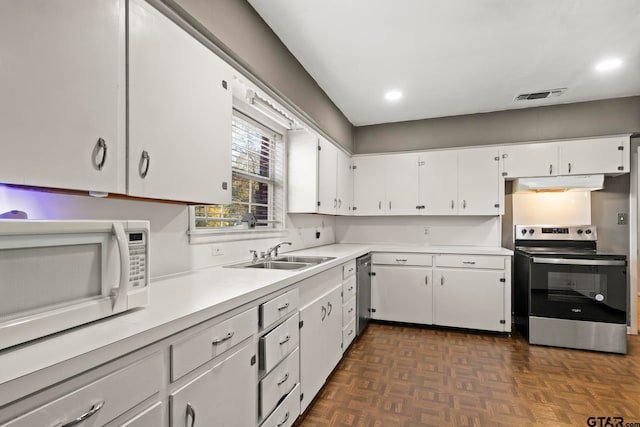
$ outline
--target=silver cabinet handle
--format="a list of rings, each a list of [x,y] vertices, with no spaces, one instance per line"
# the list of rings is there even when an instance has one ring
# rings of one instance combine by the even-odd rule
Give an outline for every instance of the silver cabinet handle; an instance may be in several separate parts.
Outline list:
[[[341,199],[338,199],[338,208],[341,208]]]
[[[463,261],[462,264],[470,265],[474,265],[477,263],[474,261]]]
[[[392,203],[390,200],[389,202],[389,207],[390,211],[392,207]]]
[[[191,427],[193,427],[195,426],[196,418],[196,414],[195,410],[191,404],[189,403],[187,403],[186,408],[186,416],[187,418],[191,417]]]
[[[223,338],[214,339],[212,342],[212,344],[216,345],[224,342],[230,339],[234,336],[234,332],[233,331],[229,331]]]
[[[348,332],[347,336],[349,336],[353,334],[354,330],[352,329]]]
[[[348,312],[348,313],[352,313],[354,309],[353,308],[353,307],[349,309]]]
[[[441,276],[441,280],[440,281],[442,287],[444,284],[444,276]]]
[[[321,320],[324,321],[326,317],[327,313],[327,310],[325,306],[322,306],[321,315]]]
[[[277,425],[277,427],[280,427],[285,424],[288,420],[290,416],[290,415],[289,411],[287,411],[282,421],[280,421]]]
[[[553,171],[553,164],[550,164],[549,169],[549,174],[552,175]]]
[[[75,419],[66,423],[60,423],[55,425],[54,427],[69,427],[77,425],[88,419],[94,415],[101,410],[106,401],[102,400],[97,403],[92,405],[92,407],[87,412]]]
[[[290,337],[288,334],[283,340],[279,342],[279,346],[280,344],[281,346],[285,344],[290,341]]]
[[[329,316],[331,314],[332,310],[332,305],[329,301],[327,304],[328,308],[328,312],[327,315]]]
[[[289,377],[289,373],[287,372],[281,380],[277,382],[278,387],[279,386],[283,384],[287,381]]]
[[[406,262],[409,260],[405,259],[395,259],[396,262]]]
[[[352,286],[351,285],[348,289],[349,292],[353,290],[355,288]]]
[[[338,207],[337,206],[337,200],[338,199],[334,198],[334,208]]]
[[[98,170],[102,170],[106,162],[108,148],[106,143],[103,138],[99,138],[96,144],[94,151],[94,162],[95,166]],[[99,158],[98,155],[101,151],[102,155],[99,162],[96,160]]]
[[[140,176],[144,179],[147,175],[149,170],[150,164],[150,157],[149,153],[145,150],[143,150],[141,156],[139,166],[139,172]]]
[[[425,285],[428,285],[428,275],[426,275],[425,278]]]
[[[454,200],[451,200],[451,209],[454,209]]]
[[[568,173],[571,173],[572,165],[571,163],[568,163]]]
[[[287,310],[285,309],[289,308],[290,304],[288,302],[278,307],[277,310],[280,311]]]
[[[381,210],[381,201],[379,201],[379,210]]]
[[[462,206],[464,210],[466,207],[466,200],[463,200]]]

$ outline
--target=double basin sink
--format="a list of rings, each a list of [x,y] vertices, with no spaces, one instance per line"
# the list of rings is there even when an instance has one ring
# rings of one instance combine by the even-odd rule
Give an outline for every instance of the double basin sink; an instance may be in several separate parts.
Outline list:
[[[260,259],[254,262],[247,262],[226,266],[230,268],[246,268],[263,269],[286,270],[297,270],[310,267],[328,261],[335,259],[335,257],[307,256],[279,256],[266,260]]]

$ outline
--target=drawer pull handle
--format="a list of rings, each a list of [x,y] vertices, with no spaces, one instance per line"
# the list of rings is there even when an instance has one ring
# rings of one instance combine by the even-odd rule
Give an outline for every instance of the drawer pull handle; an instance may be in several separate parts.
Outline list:
[[[282,311],[287,309],[290,305],[288,302],[282,305],[283,306],[278,307],[278,311]]]
[[[468,265],[474,265],[477,263],[474,261],[464,261],[461,263]]]
[[[322,306],[321,309],[321,320],[324,321],[327,315],[327,310],[325,306]]]
[[[187,418],[190,417],[191,417],[191,427],[193,427],[195,426],[196,416],[195,410],[191,404],[189,403],[187,403],[186,410],[186,414]]]
[[[426,275],[425,278],[425,285],[428,285],[428,275]]]
[[[332,311],[332,305],[329,301],[327,304],[328,308],[327,316],[328,315],[330,315]]]
[[[278,387],[279,386],[285,383],[289,378],[289,373],[287,372],[281,380],[277,382]]]
[[[212,342],[212,344],[216,345],[224,342],[230,339],[234,336],[234,332],[232,331],[230,332],[228,332],[227,335],[222,338],[214,339]]]
[[[355,288],[352,286],[351,285],[348,289],[349,292],[353,290]]]
[[[278,343],[281,345],[283,345],[290,341],[290,337],[288,334],[283,340]]]
[[[353,334],[354,330],[353,329],[349,331],[347,335],[349,336]]]
[[[99,403],[93,404],[91,408],[85,413],[79,417],[75,419],[64,424],[60,423],[54,427],[69,427],[77,425],[88,419],[94,415],[101,410],[105,403],[102,399]]]
[[[396,262],[407,262],[407,259],[398,259],[397,257]]]
[[[353,307],[349,309],[348,312],[348,313],[352,313],[354,309],[353,308]]]
[[[277,424],[277,427],[280,427],[285,424],[288,420],[290,415],[289,411],[287,411],[282,421]]]

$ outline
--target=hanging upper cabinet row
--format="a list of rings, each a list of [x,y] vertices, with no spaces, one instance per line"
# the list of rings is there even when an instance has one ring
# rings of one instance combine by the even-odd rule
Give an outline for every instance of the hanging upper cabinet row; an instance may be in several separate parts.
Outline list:
[[[394,154],[386,154],[349,157],[327,142],[303,131],[295,131],[289,137],[289,212],[308,212],[330,214],[365,216],[390,215],[499,215],[504,213],[504,180],[519,177],[604,173],[612,175],[629,172],[629,135],[572,140]]]
[[[126,2],[121,0],[89,0],[81,2],[24,0],[19,2],[3,2],[0,6],[0,48],[5,66],[0,67],[0,81],[4,82],[0,104],[0,129],[5,143],[0,162],[0,182],[35,186],[127,194],[141,197],[198,202],[225,203],[231,200],[230,147],[232,100],[230,88],[231,68],[210,50],[154,8],[142,0],[129,0],[129,24],[128,58],[126,54]]]

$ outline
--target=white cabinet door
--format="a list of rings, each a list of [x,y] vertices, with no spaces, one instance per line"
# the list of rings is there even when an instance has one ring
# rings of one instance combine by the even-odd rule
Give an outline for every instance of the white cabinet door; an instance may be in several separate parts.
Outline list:
[[[559,143],[560,151],[560,175],[573,175],[597,173],[610,173],[614,174],[628,172],[629,168],[630,155],[629,150],[629,136],[598,138],[563,142]]]
[[[503,180],[500,176],[499,152],[498,148],[489,147],[475,149],[459,150],[458,155],[458,215],[499,215],[502,203],[500,196],[504,186]]]
[[[351,168],[351,160],[350,156],[340,150],[337,150],[337,197],[338,201],[337,212],[338,215],[352,215],[353,197],[353,172]]]
[[[374,265],[372,271],[376,274],[372,277],[371,298],[371,307],[376,310],[372,314],[372,318],[381,320],[425,324],[433,324],[433,281],[432,268],[383,266]]]
[[[288,187],[287,191],[288,197],[288,212],[295,213],[318,213],[318,138],[314,135],[304,130],[287,131],[288,162],[287,167],[288,180],[287,178]]]
[[[504,319],[504,312],[505,282],[501,281],[505,276],[504,271],[490,270],[458,269],[443,269],[439,268],[434,270],[434,325],[497,331],[505,331],[506,322],[511,319]]]
[[[419,155],[413,154],[389,155],[384,163],[384,169],[379,172],[385,177],[386,184],[385,193],[385,198],[383,202],[383,210],[386,215],[416,215],[420,212],[417,208],[419,199]]]
[[[454,215],[458,213],[458,174],[457,151],[436,151],[422,154],[420,157],[421,163],[419,170],[419,178],[420,182],[419,187],[419,205],[424,206],[420,211],[425,215]]]
[[[337,198],[336,194],[337,178],[337,159],[338,149],[322,137],[319,141],[318,162],[318,213],[329,214],[336,214],[337,210]]]
[[[125,186],[125,0],[90,0],[79,2],[60,0],[0,1],[0,137],[3,141],[0,159],[0,182],[72,189],[125,193]]]
[[[382,215],[384,212],[383,203],[385,199],[385,194],[386,180],[383,172],[388,156],[366,156],[353,159],[354,169],[354,215],[360,216],[375,215]]]
[[[500,150],[502,162],[502,174],[505,178],[532,177],[550,176],[558,174],[558,145],[555,143],[532,143],[502,147]]]
[[[300,310],[300,318],[302,325],[300,332],[300,381],[303,398],[301,402],[301,411],[305,410],[325,382],[327,378],[342,356],[342,307],[341,298],[342,284],[339,284]]]
[[[258,376],[257,363],[251,364],[251,359],[256,353],[255,342],[251,341],[223,361],[170,395],[171,409],[171,427],[186,427],[191,425],[212,427],[235,426],[255,426],[257,422],[257,394],[256,387]],[[194,423],[193,417],[198,421]]]
[[[143,0],[131,0],[130,5],[129,30],[129,156],[128,189],[130,195],[153,198],[210,203],[229,203],[231,199],[231,68],[206,47]]]

